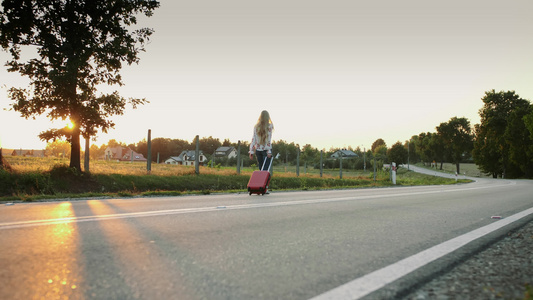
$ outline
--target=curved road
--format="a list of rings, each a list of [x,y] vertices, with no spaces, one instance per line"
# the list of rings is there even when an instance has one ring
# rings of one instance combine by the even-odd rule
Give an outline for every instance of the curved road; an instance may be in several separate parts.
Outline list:
[[[482,178],[470,177],[464,175],[460,175],[460,174],[456,176],[455,174],[446,173],[431,169],[423,168],[412,165],[409,165],[409,170],[419,173],[425,174],[428,175],[441,177],[453,179],[457,178],[458,179],[470,179],[475,181],[482,180],[484,179]],[[401,167],[407,169],[407,165],[401,165]]]
[[[533,190],[532,181],[483,179],[470,184],[306,192],[274,192],[266,196],[250,196],[243,194],[158,198],[102,199],[7,205],[0,205],[0,277],[3,287],[0,291],[0,299],[58,298],[83,299],[301,299],[384,298],[391,297],[461,257],[466,249],[481,247],[510,227],[533,218],[531,194]],[[430,259],[436,252],[438,259]]]

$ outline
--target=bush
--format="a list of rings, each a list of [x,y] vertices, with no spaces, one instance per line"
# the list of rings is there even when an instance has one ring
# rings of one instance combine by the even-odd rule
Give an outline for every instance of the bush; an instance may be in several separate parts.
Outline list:
[[[5,196],[25,194],[25,195],[44,194],[48,194],[53,193],[50,183],[50,175],[37,172],[25,173],[20,174],[7,172],[6,170],[0,170],[0,196]]]

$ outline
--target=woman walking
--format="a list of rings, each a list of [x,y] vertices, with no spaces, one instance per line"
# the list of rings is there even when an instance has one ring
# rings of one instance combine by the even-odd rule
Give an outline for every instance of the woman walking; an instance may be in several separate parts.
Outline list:
[[[272,132],[274,127],[268,111],[264,110],[263,109],[258,120],[254,127],[252,141],[250,145],[249,152],[250,159],[254,159],[253,158],[254,151],[257,158],[258,166],[260,171],[264,163],[266,169],[270,162],[267,160],[265,164],[265,159],[272,159],[272,143],[271,145]]]

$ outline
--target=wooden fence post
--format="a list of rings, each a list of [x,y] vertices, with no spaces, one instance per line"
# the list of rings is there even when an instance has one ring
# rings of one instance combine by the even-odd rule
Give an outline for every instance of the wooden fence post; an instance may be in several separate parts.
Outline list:
[[[240,156],[241,148],[241,142],[242,141],[238,140],[237,158],[237,174],[240,175],[241,167],[240,168],[241,164],[240,162],[241,160]]]
[[[199,135],[197,135],[196,138],[196,142],[195,159],[195,174],[198,175],[199,175],[200,171],[199,170]]]
[[[300,155],[300,148],[298,144],[297,152],[296,167],[296,176],[299,177],[299,171],[300,161],[299,163]]]
[[[320,155],[320,177],[324,176],[323,175],[323,150],[321,150]]]
[[[90,148],[89,144],[90,142],[90,138],[88,137],[86,138],[85,139],[85,145],[84,164],[84,170],[86,173],[90,173],[90,168],[89,164],[90,160]]]
[[[148,130],[147,148],[148,146],[147,153],[147,172],[150,173],[151,171],[151,129]]]
[[[373,162],[374,176],[374,183],[376,180],[376,171],[377,167],[376,162],[376,154],[374,154],[373,160],[374,164]]]
[[[340,166],[340,170],[339,175],[341,180],[342,178],[342,159],[343,161],[342,155],[342,151],[340,154],[340,161],[339,161],[340,163],[339,168]]]

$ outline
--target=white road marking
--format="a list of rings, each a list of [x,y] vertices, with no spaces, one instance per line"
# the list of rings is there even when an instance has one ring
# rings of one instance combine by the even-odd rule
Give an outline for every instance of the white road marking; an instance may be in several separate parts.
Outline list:
[[[359,299],[370,294],[380,289],[423,266],[459,249],[469,243],[531,214],[533,214],[533,208],[531,208],[467,233],[437,245],[383,268],[370,273],[313,298],[310,300],[326,300],[333,299],[337,300],[350,299]]]
[[[383,268],[370,273],[313,298],[311,300],[342,299],[358,299],[382,288],[419,268],[448,254],[481,237],[512,223],[533,213],[533,208],[524,211],[497,221],[493,223],[442,243]],[[395,193],[372,195],[315,199],[294,201],[259,203],[224,206],[191,208],[127,213],[53,219],[0,223],[0,230],[4,230],[71,223],[91,222],[117,219],[194,213],[209,212],[257,208],[300,205],[382,198],[430,194],[459,192],[515,185],[514,180],[500,184],[473,186],[467,186],[455,189],[438,189],[427,191],[416,191],[417,187],[401,189],[395,189]]]
[[[77,223],[130,218],[156,216],[193,213],[221,211],[245,209],[271,207],[301,205],[346,201],[364,200],[395,197],[456,192],[460,192],[472,190],[485,189],[512,185],[516,182],[506,182],[501,185],[496,184],[494,185],[472,186],[462,188],[445,190],[439,189],[427,191],[413,191],[409,188],[394,189],[395,193],[372,195],[356,196],[333,198],[329,198],[302,200],[293,201],[277,202],[259,203],[211,207],[205,207],[181,209],[176,209],[152,211],[125,213],[90,216],[78,217],[71,217],[54,219],[36,220],[0,223],[0,230],[4,230],[13,229],[69,223]],[[375,192],[381,191],[376,188]],[[393,190],[380,190],[382,191],[391,191]]]

